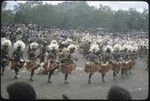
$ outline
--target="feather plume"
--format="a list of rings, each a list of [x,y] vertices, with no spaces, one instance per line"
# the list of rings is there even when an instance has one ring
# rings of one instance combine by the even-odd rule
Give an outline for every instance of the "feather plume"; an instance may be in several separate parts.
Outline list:
[[[110,49],[111,53],[112,51],[113,53],[114,49],[112,46],[108,45],[103,47],[103,51],[107,51],[105,50]]]
[[[5,45],[9,47],[12,46],[12,42],[8,39],[5,39],[5,38],[1,40],[1,44],[2,46]]]
[[[59,43],[55,40],[53,40],[52,39],[51,44],[57,44]]]
[[[25,50],[25,43],[23,41],[19,40],[14,43],[14,48],[17,49],[17,47],[21,46],[22,51],[24,48]]]
[[[77,46],[73,44],[71,44],[67,47],[67,51],[68,50],[75,48],[75,50],[77,50]]]
[[[36,48],[38,47],[38,43],[34,42],[33,41],[30,45],[31,49]]]
[[[59,47],[58,44],[53,44],[51,43],[48,47],[49,50],[54,50],[52,49],[58,50]]]
[[[89,50],[91,52],[97,52],[101,49],[99,49],[99,45],[97,44],[91,44],[91,46]]]

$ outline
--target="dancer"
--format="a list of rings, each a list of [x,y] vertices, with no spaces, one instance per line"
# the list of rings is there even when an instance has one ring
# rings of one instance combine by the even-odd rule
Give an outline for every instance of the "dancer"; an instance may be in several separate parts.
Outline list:
[[[25,45],[23,41],[19,40],[18,41],[14,43],[14,46],[15,50],[12,55],[11,64],[11,69],[14,69],[15,73],[15,78],[14,76],[15,79],[19,77],[18,75],[19,69],[23,67],[25,60],[24,62],[23,55],[23,49],[25,49]]]
[[[64,75],[65,73],[65,79],[64,79],[66,84],[68,84],[67,77],[68,79],[68,74],[71,74],[72,71],[76,69],[77,65],[75,64],[73,60],[78,60],[71,55],[77,50],[77,49],[75,45],[74,44],[70,44],[66,49],[64,48],[60,57],[61,65],[61,71]]]
[[[84,73],[85,71],[88,75],[89,73],[89,78],[88,82],[90,85],[91,81],[91,78],[94,73],[98,71],[100,67],[99,68],[98,60],[98,56],[95,54],[100,50],[98,44],[91,44],[91,46],[89,50],[90,53],[86,56],[87,61],[89,61],[85,64]]]
[[[28,56],[29,61],[27,62],[26,67],[28,70],[31,70],[31,74],[30,79],[32,81],[34,80],[32,79],[34,75],[34,71],[41,65],[38,63],[37,62],[37,54],[36,56],[37,52],[38,51],[36,51],[38,47],[38,43],[34,42],[33,41],[30,45],[29,58]]]
[[[48,47],[49,51],[48,54],[47,61],[43,66],[45,70],[45,72],[49,73],[48,74],[48,78],[47,82],[49,83],[53,83],[51,81],[51,77],[53,73],[54,75],[54,71],[58,68],[59,68],[59,63],[57,59],[57,55],[59,47],[57,41],[56,40],[52,40],[50,45]]]
[[[5,38],[2,38],[1,41],[1,47],[2,45],[1,49],[1,53],[2,57],[1,56],[2,60],[1,64],[2,62],[1,67],[2,67],[1,70],[2,68],[1,75],[5,75],[3,74],[5,70],[5,68],[9,63],[9,48],[12,44],[10,40]]]

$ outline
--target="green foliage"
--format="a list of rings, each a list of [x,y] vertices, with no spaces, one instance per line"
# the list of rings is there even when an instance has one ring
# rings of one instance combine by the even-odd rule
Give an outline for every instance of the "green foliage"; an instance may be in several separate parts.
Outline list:
[[[126,11],[118,10],[118,11],[114,13],[113,18],[112,24],[111,28],[113,32],[127,32],[128,28],[127,29],[128,25],[127,27],[127,22],[129,18],[128,13]]]
[[[39,1],[27,1],[26,3],[22,4],[21,3],[16,6],[14,10],[7,10],[5,9],[6,5],[6,2],[3,2],[2,6],[2,10],[1,19],[2,23],[20,23],[31,24],[48,25],[66,29],[69,28],[106,28],[108,32],[109,31],[114,32],[124,32],[136,30],[139,31],[147,31],[148,33],[148,10],[146,9],[141,13],[137,12],[136,9],[131,8],[127,11],[117,10],[119,11],[114,11],[108,6],[99,5],[99,9],[89,6],[86,2],[82,1],[68,1],[61,3],[57,5],[43,4],[43,2]]]
[[[4,11],[6,7],[7,3],[8,2],[4,1],[2,3],[2,11]]]
[[[14,15],[14,13],[10,10],[6,10],[2,12],[1,15],[1,23],[13,23]]]

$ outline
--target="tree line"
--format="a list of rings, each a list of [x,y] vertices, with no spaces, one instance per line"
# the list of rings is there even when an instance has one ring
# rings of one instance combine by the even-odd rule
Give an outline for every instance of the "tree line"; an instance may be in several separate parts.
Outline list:
[[[128,11],[120,10],[116,11],[112,10],[109,6],[100,5],[99,8],[97,8],[90,6],[84,1],[74,1],[64,2],[57,5],[45,4],[43,2],[39,1],[28,1],[25,3],[18,3],[17,7],[16,5],[13,10],[6,10],[6,6],[7,2],[3,2],[2,4],[1,19],[1,23],[4,24],[14,23],[29,24],[34,24],[43,25],[54,26],[56,27],[65,29],[70,28],[94,28],[92,29],[100,28],[104,28],[108,31],[115,32],[119,32],[138,31],[143,31],[148,32],[148,9],[144,9],[144,11],[140,13],[136,9],[132,8],[131,7]]]

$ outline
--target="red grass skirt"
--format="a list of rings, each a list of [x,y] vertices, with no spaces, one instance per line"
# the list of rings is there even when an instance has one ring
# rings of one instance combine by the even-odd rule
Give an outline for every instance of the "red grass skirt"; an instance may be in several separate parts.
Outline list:
[[[121,68],[121,63],[112,63],[112,71],[120,70]]]
[[[105,73],[109,72],[112,68],[112,65],[111,64],[107,64],[107,65],[104,66],[104,65],[99,66],[101,67],[99,71],[101,73]]]
[[[71,63],[69,64],[61,65],[61,72],[65,74],[68,74],[66,73],[71,74],[72,71],[76,69],[77,65],[75,63]]]
[[[54,69],[60,64],[55,63],[57,62],[50,63],[49,67],[46,66],[48,66],[48,62],[46,62],[43,66],[43,67],[45,71],[45,72],[49,72],[49,71]]]
[[[38,66],[41,66],[37,63],[36,62],[36,61],[29,60],[31,61],[27,62],[26,67],[27,70],[34,70],[38,68]]]
[[[24,62],[18,62],[18,63],[14,60],[12,58],[11,63],[11,69],[15,69],[17,67],[22,68],[24,66]]]
[[[85,64],[84,72],[89,73],[87,74],[91,74],[94,73],[98,71],[100,67],[98,64],[92,63],[88,63],[90,64]]]

